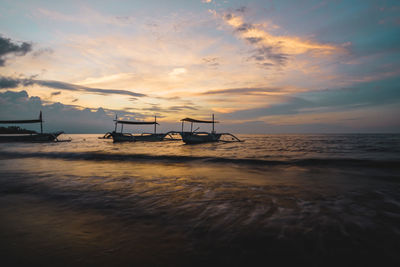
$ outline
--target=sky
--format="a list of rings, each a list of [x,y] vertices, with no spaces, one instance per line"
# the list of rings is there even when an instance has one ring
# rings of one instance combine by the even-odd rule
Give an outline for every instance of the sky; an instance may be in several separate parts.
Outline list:
[[[302,1],[242,1],[238,0],[146,1],[26,1],[0,0],[0,120],[36,118],[42,109],[46,130],[63,130],[69,133],[102,133],[113,129],[113,118],[137,121],[148,121],[157,116],[161,131],[179,130],[181,118],[210,119],[213,113],[219,122],[216,130],[237,133],[400,133],[400,1]],[[209,130],[209,125],[199,125],[202,130]]]

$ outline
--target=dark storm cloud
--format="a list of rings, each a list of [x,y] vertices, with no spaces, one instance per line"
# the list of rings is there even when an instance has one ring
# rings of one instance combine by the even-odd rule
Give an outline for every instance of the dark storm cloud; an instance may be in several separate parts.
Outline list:
[[[10,39],[4,37],[0,35],[0,66],[4,66],[6,61],[5,55],[13,54],[19,56],[24,56],[24,55],[32,50],[32,46],[30,43],[24,42],[20,44],[14,42]]]
[[[28,98],[28,95],[26,91],[14,92],[11,91],[7,91],[3,93],[0,93],[0,98],[1,100],[5,100],[13,102],[15,102],[19,99],[24,99]]]
[[[20,84],[21,83],[19,79],[17,79],[5,77],[0,76],[0,89],[10,89],[18,87]]]
[[[18,86],[27,86],[38,85],[50,88],[64,90],[85,92],[90,93],[94,93],[104,95],[115,94],[132,96],[133,97],[142,97],[147,96],[144,94],[131,92],[131,91],[115,89],[104,89],[87,87],[68,83],[58,81],[44,80],[38,80],[30,78],[26,78],[22,79],[20,78],[16,78],[4,77],[0,76],[0,89],[10,89],[15,88]]]

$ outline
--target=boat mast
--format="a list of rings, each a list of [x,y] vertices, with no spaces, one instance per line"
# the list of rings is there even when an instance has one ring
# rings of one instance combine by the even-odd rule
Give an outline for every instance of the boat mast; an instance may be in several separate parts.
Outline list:
[[[154,123],[155,121],[154,126],[154,134],[156,134],[156,127],[157,123],[156,119],[156,114],[154,117],[155,119]]]
[[[118,131],[117,130],[117,113],[115,116],[115,128],[114,132]]]
[[[39,120],[40,120],[41,134],[43,134],[43,126],[42,115],[42,111],[40,111]]]
[[[212,133],[216,132],[214,130],[214,114],[212,114]]]

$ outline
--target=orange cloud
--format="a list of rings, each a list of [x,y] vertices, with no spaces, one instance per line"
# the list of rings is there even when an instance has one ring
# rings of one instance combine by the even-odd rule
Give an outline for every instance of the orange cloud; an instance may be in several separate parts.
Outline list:
[[[239,108],[213,108],[210,110],[220,113],[231,113],[235,111],[240,110]]]
[[[255,60],[266,65],[276,65],[274,64],[284,65],[288,57],[307,53],[311,53],[316,56],[321,55],[328,55],[341,52],[343,48],[336,45],[319,43],[314,41],[295,36],[281,36],[272,34],[265,29],[265,25],[246,23],[242,16],[229,13],[224,15],[222,18],[228,25],[234,28],[238,36],[246,41],[256,48],[252,57]],[[276,26],[271,26],[272,28],[276,28]]]

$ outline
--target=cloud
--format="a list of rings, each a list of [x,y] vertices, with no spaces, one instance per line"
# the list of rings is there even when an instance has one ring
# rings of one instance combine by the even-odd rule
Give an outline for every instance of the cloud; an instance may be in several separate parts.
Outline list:
[[[158,105],[155,104],[150,107],[140,109],[146,111],[148,111],[166,112],[166,113],[175,111],[190,110],[198,110],[197,108],[193,106],[183,105],[178,105],[167,107],[162,107],[159,105]]]
[[[272,105],[267,107],[255,108],[243,110],[236,111],[225,116],[226,118],[235,119],[255,119],[267,116],[279,115],[283,115],[298,114],[302,108],[307,108],[314,107],[315,103],[301,98],[295,97],[285,97],[286,102]]]
[[[9,78],[7,77],[0,76],[0,89],[10,89],[18,87],[21,83],[20,79]]]
[[[56,91],[58,92],[53,92],[52,91],[51,96],[61,95],[62,92],[60,91]]]
[[[97,25],[95,26],[104,25],[110,25],[122,27],[132,25],[135,19],[134,16],[112,16],[98,12],[97,10],[86,7],[85,8],[81,8],[75,13],[71,14],[60,12],[53,10],[42,8],[38,8],[34,10],[33,15],[39,18],[46,18],[55,21],[63,21],[71,23],[77,23],[87,25]]]
[[[281,92],[284,89],[280,88],[271,88],[265,87],[263,88],[238,88],[220,89],[207,91],[202,93],[204,95],[211,95],[215,94],[222,95],[220,94],[239,95],[247,95],[264,94]]]
[[[246,40],[247,41],[252,44],[256,44],[262,41],[264,39],[260,37],[247,37]]]
[[[53,54],[54,52],[54,50],[50,48],[46,47],[48,48],[42,48],[38,49],[34,52],[33,53],[32,55],[35,57],[38,57],[44,54]]]
[[[175,77],[186,73],[188,71],[184,68],[174,68],[169,74],[170,76]]]
[[[234,11],[239,12],[243,13],[246,12],[247,8],[248,7],[243,6],[239,8]]]
[[[172,106],[168,108],[167,109],[167,110],[172,111],[189,110],[187,109],[192,110],[197,110],[197,108],[192,106],[182,105],[184,106]]]
[[[30,43],[24,42],[20,44],[14,42],[10,39],[4,37],[0,35],[0,66],[4,66],[7,59],[6,56],[12,54],[18,56],[24,56],[24,55],[32,50],[32,46]]]
[[[278,66],[285,66],[290,57],[293,56],[307,53],[311,53],[314,55],[329,55],[342,50],[344,48],[328,44],[324,44],[302,38],[295,36],[281,36],[272,34],[268,29],[268,24],[264,25],[245,22],[244,18],[242,14],[247,10],[243,7],[235,11],[241,14],[227,13],[221,17],[228,25],[232,27],[239,38],[244,40],[254,48],[251,51],[251,55],[249,59],[255,61],[258,65],[263,67]]]
[[[87,87],[59,81],[45,80],[38,80],[30,78],[13,78],[0,76],[0,89],[10,89],[15,88],[19,86],[25,86],[38,85],[50,88],[62,90],[75,91],[90,93],[94,93],[104,95],[115,94],[122,95],[126,95],[134,97],[145,97],[145,94],[137,93],[126,90],[112,89],[104,89]]]
[[[116,113],[121,118],[129,118],[139,120],[147,119],[142,113],[129,112],[122,110],[102,109],[104,108],[90,109],[74,105],[67,105],[60,103],[49,103],[44,101],[40,98],[35,96],[29,96],[26,91],[12,92],[14,91],[7,91],[0,94],[0,120],[11,119],[27,119],[36,118],[41,110],[43,113],[45,131],[52,131],[63,130],[69,133],[103,133],[114,129],[114,125],[112,121]],[[25,125],[34,130],[38,130],[37,125]]]
[[[285,96],[282,97],[283,102],[265,107],[247,109],[243,110],[239,110],[225,115],[225,118],[234,119],[254,119],[271,116],[282,115],[304,114],[307,113],[338,112],[369,108],[379,106],[392,105],[400,102],[400,92],[397,85],[400,81],[399,77],[390,80],[365,83],[361,83],[354,87],[338,89],[330,89],[311,92],[300,93],[293,97]],[[247,92],[246,88],[244,88],[243,92]],[[241,92],[240,88],[237,92]]]
[[[218,67],[220,65],[218,61],[218,57],[204,57],[206,58],[202,58],[203,63],[204,63],[209,66],[212,67]]]
[[[269,67],[267,66],[277,65],[281,66],[286,64],[286,62],[288,59],[288,55],[283,53],[278,53],[274,52],[274,47],[269,47],[263,46],[254,50],[253,49],[253,54],[250,58],[256,61],[259,65]]]

